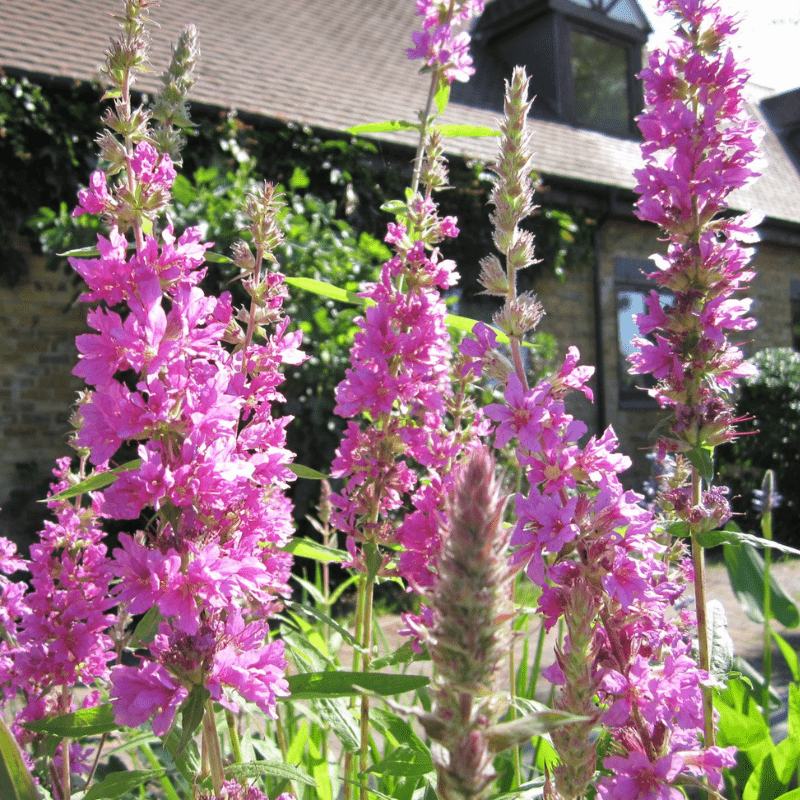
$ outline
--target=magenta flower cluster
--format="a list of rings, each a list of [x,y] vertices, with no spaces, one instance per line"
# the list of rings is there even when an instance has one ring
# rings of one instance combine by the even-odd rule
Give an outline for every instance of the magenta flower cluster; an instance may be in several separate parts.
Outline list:
[[[0,539],[0,572],[9,575],[26,568],[30,573],[29,584],[12,582],[0,574],[0,624],[5,635],[0,642],[0,685],[5,702],[19,696],[24,700],[15,721],[14,732],[21,745],[32,742],[38,737],[20,724],[76,711],[76,699],[71,689],[78,684],[93,686],[109,678],[109,665],[116,657],[114,642],[108,633],[117,621],[110,589],[115,574],[102,541],[105,535],[102,529],[102,495],[92,492],[87,505],[79,506],[66,499],[49,499],[48,506],[55,516],[55,521],[46,521],[38,542],[30,546],[30,560],[19,559],[11,542]],[[52,496],[68,489],[76,482],[69,470],[69,458],[60,459],[54,472],[56,479],[51,488]],[[69,764],[74,773],[88,771],[91,750],[73,742],[69,750]],[[79,707],[88,708],[100,703],[100,693],[95,690],[84,694]],[[56,769],[61,770],[63,752],[60,744],[53,763]]]
[[[343,490],[332,497],[332,524],[349,536],[349,546],[355,556],[355,541],[370,541],[385,545],[402,545],[398,569],[413,586],[429,586],[439,545],[439,524],[450,482],[450,470],[465,443],[459,431],[447,432],[445,419],[453,393],[451,382],[452,354],[442,293],[457,282],[453,261],[443,260],[434,244],[459,232],[452,217],[440,218],[430,196],[415,195],[409,203],[405,222],[389,224],[386,239],[396,254],[382,266],[381,279],[362,294],[370,302],[355,334],[350,367],[336,393],[336,413],[346,418],[365,415],[371,422],[363,427],[351,420],[332,466],[332,476],[346,480]],[[392,516],[410,500],[413,508],[398,525]],[[420,482],[420,470],[427,479]]]
[[[288,694],[282,642],[270,640],[268,620],[288,593],[291,556],[279,550],[292,535],[291,505],[284,491],[294,477],[288,466],[293,455],[285,449],[286,417],[272,417],[273,404],[280,401],[281,365],[301,363],[300,332],[287,332],[288,319],[281,319],[262,345],[249,342],[233,315],[229,294],[209,298],[199,287],[206,248],[193,228],[177,238],[168,226],[159,238],[144,236],[130,254],[127,238],[114,227],[108,238],[98,237],[99,258],[69,259],[89,287],[81,300],[102,302],[87,317],[93,332],[77,337],[80,360],[74,371],[92,387],[83,397],[78,410],[76,445],[103,472],[122,446],[136,445],[138,458],[124,466],[112,486],[92,495],[90,508],[64,501],[54,503],[60,522],[45,529],[43,543],[32,550],[33,592],[18,616],[20,650],[8,654],[19,680],[35,681],[41,669],[66,685],[109,677],[117,722],[135,728],[153,717],[154,733],[165,734],[177,708],[195,687],[203,687],[214,700],[235,711],[241,698],[257,705],[264,714],[274,717],[276,697]],[[121,629],[132,616],[157,611],[158,629],[152,640],[131,642],[134,648],[147,644],[148,654],[135,666],[117,664],[107,671],[114,645],[104,632],[115,620],[105,612],[113,605],[120,610],[116,644],[122,648]],[[168,158],[143,141],[135,149],[129,165],[141,196],[169,195],[175,172]],[[120,547],[107,559],[96,519],[137,520],[143,512],[155,514],[154,521],[134,535],[120,534]],[[116,201],[102,172],[96,172],[76,211],[113,215]],[[264,305],[277,314],[286,292],[280,276],[271,273],[264,281]],[[54,605],[63,611],[56,621],[43,610]]]
[[[114,553],[113,570],[119,581],[116,599],[131,616],[157,608],[163,620],[150,647],[150,659],[135,667],[118,665],[112,670],[112,693],[119,722],[135,727],[155,714],[154,732],[165,733],[175,710],[195,685],[207,688],[213,699],[236,710],[235,693],[274,717],[276,696],[286,694],[282,642],[270,642],[267,618],[280,606],[280,595],[286,595],[291,558],[279,550],[292,534],[291,505],[284,492],[292,478],[284,430],[289,419],[272,417],[272,404],[280,400],[281,365],[301,363],[300,332],[288,333],[285,318],[264,344],[243,348],[244,334],[233,318],[229,294],[208,298],[199,287],[205,248],[194,229],[176,239],[168,227],[160,243],[150,236],[129,259],[125,239],[113,228],[109,240],[101,240],[99,260],[70,259],[90,288],[84,299],[128,306],[125,318],[105,307],[89,313],[89,325],[98,332],[77,337],[81,360],[74,371],[95,388],[80,409],[82,421],[76,444],[89,450],[93,463],[104,464],[123,442],[139,441],[137,467],[124,471],[105,493],[103,512],[116,519],[135,519],[148,507],[158,511],[157,529],[120,537],[121,548]],[[140,143],[130,165],[144,191],[169,191],[174,174],[168,159]],[[93,179],[90,195],[81,197],[81,210],[106,202],[101,181]],[[269,285],[279,308],[285,289],[274,279]]]
[[[587,427],[565,411],[565,398],[576,389],[592,399],[586,383],[594,370],[578,365],[578,351],[572,347],[559,371],[526,391],[515,373],[508,375],[504,404],[489,405],[484,413],[495,422],[495,443],[498,448],[512,442],[531,489],[514,497],[516,522],[511,541],[517,548],[514,558],[525,564],[528,575],[542,589],[539,604],[547,630],[563,617],[569,634],[545,676],[562,689],[555,705],[561,709],[591,717],[590,727],[600,721],[612,737],[611,752],[603,766],[612,773],[597,781],[598,797],[663,798],[681,793],[670,787],[676,775],[708,776],[716,787],[721,785],[721,767],[733,765],[732,753],[718,748],[704,749],[701,740],[703,722],[700,683],[706,678],[691,655],[691,616],[670,620],[670,613],[692,572],[688,562],[673,569],[667,547],[657,541],[653,517],[641,504],[641,497],[623,489],[617,475],[630,466],[630,460],[617,452],[618,442],[611,429],[579,446]],[[564,797],[582,795],[581,781],[593,780],[596,754],[590,749],[583,764],[573,725],[550,734],[565,763],[556,773]],[[648,786],[648,792],[627,794],[623,788]]]
[[[412,33],[414,48],[407,48],[408,59],[422,59],[427,67],[441,69],[445,78],[451,83],[454,79],[463,82],[467,81],[474,72],[472,59],[469,53],[470,35],[465,31],[454,33],[454,26],[469,20],[483,11],[484,0],[417,0],[417,15],[423,17],[423,27],[421,31]]]
[[[653,277],[663,293],[651,291],[647,312],[636,317],[641,335],[635,342],[639,351],[629,356],[632,374],[652,374],[659,383],[651,392],[661,405],[675,411],[670,441],[662,443],[662,449],[688,451],[698,447],[712,448],[733,436],[733,411],[727,397],[737,380],[750,373],[740,350],[729,342],[729,333],[749,330],[757,324],[748,314],[751,300],[735,296],[755,275],[747,266],[750,255],[744,245],[755,240],[751,216],[716,218],[726,208],[730,193],[758,177],[760,132],[756,122],[748,115],[742,90],[749,75],[722,44],[736,28],[736,21],[722,13],[716,1],[663,0],[660,10],[674,12],[680,24],[679,33],[664,50],[654,52],[642,73],[648,110],[637,119],[645,140],[642,149],[645,166],[637,172],[638,218],[659,224],[669,239],[667,255],[654,257],[657,267]]]

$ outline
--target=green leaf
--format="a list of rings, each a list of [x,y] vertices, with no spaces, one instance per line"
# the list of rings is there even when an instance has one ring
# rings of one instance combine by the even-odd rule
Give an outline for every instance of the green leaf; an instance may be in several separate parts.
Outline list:
[[[292,191],[305,188],[310,185],[310,179],[304,170],[300,166],[295,166],[294,170],[289,180],[289,187]]]
[[[393,652],[384,656],[377,658],[370,662],[369,666],[370,670],[379,670],[400,664],[407,664],[419,661],[430,661],[430,656],[425,649],[422,653],[416,653],[409,642],[405,642],[402,646]]]
[[[100,250],[96,247],[85,247],[56,253],[57,256],[66,258],[70,257],[87,259],[92,258],[98,258],[100,255]]]
[[[800,555],[800,550],[796,549],[773,540],[760,537],[741,531],[734,523],[728,523],[722,531],[714,532],[715,533],[725,534],[725,538],[720,540],[720,543],[727,543],[735,545],[749,545],[761,549],[768,548],[773,549],[796,556]]]
[[[686,455],[690,462],[698,471],[701,477],[708,483],[712,481],[714,476],[713,459],[713,448],[709,448],[697,446],[686,452]]]
[[[748,716],[720,701],[716,701],[715,706],[719,713],[718,728],[723,746],[734,746],[745,752],[760,747],[763,742],[771,749],[771,743],[769,739],[769,730],[760,715],[754,716]]]
[[[289,464],[289,468],[297,477],[314,480],[324,480],[330,477],[312,468],[300,464],[292,463]]]
[[[352,558],[348,552],[324,546],[310,539],[293,538],[289,543],[282,548],[286,552],[290,553],[298,557],[308,558],[324,563],[349,561]]]
[[[242,778],[253,778],[265,775],[286,779],[310,786],[316,785],[314,779],[288,763],[259,761],[243,764],[236,764],[225,767],[224,771],[227,777],[234,779]]]
[[[792,674],[795,683],[800,683],[800,661],[797,653],[787,641],[774,630],[770,628],[770,633],[778,646]]]
[[[158,631],[159,623],[164,620],[157,606],[153,606],[149,611],[147,611],[137,625],[132,635],[132,642],[147,646],[153,641]]]
[[[446,137],[469,137],[474,138],[500,135],[500,131],[490,127],[464,124],[441,124],[433,127]]]
[[[437,86],[434,97],[434,101],[439,115],[443,114],[449,101],[450,91],[450,83],[443,75]]]
[[[475,325],[479,322],[477,320],[463,316],[448,314],[445,319],[445,323],[450,329],[471,334]],[[496,336],[498,344],[509,344],[510,340],[508,336],[493,326],[487,326],[493,331]],[[521,346],[534,349],[535,345],[531,342],[523,341]]]
[[[22,724],[26,729],[39,733],[47,733],[62,738],[80,739],[84,737],[96,735],[124,728],[114,721],[113,707],[109,703],[97,706],[79,710],[64,715],[42,719]]]
[[[710,657],[709,677],[712,684],[724,689],[730,671],[734,656],[734,644],[728,632],[728,622],[722,603],[716,600],[711,600],[706,605],[706,612]]]
[[[401,744],[385,758],[369,767],[365,772],[380,775],[388,775],[402,777],[418,777],[434,771],[434,766],[430,754],[412,748],[405,744]]]
[[[764,758],[757,764],[744,789],[743,800],[773,800],[787,789],[800,758],[800,739],[789,737],[781,742]]]
[[[389,120],[383,122],[360,124],[347,129],[347,132],[352,134],[371,133],[387,132],[412,130],[419,131],[421,127],[419,123],[413,123],[403,120]]]
[[[326,729],[332,731],[344,749],[352,753],[358,752],[360,745],[360,732],[358,718],[354,715],[349,707],[349,701],[344,698],[315,699],[314,705]]]
[[[83,796],[82,800],[115,800],[150,780],[156,779],[165,774],[165,770],[132,770],[121,772],[115,772],[108,775],[99,783],[91,787],[87,793]]]
[[[185,780],[192,786],[200,769],[200,759],[196,743],[191,738],[185,747],[179,750],[178,745],[183,738],[180,724],[174,724],[163,740],[163,746],[172,759],[176,767]]]
[[[0,796],[5,800],[41,800],[41,796],[25,764],[21,750],[15,738],[1,717],[0,720]]]
[[[782,795],[774,800],[800,800],[800,788],[796,788]]]
[[[359,687],[382,696],[389,696],[417,690],[429,684],[429,679],[424,676],[377,673],[345,672],[320,672],[294,675],[287,677],[291,695],[288,699],[306,699],[360,695]]]
[[[290,285],[312,293],[338,301],[359,305],[366,305],[365,298],[359,297],[357,293],[339,288],[322,281],[310,278],[298,277],[286,277],[285,282]]]
[[[351,646],[361,649],[358,642],[351,633],[332,618],[312,606],[303,606],[297,603],[290,601],[284,601],[286,607],[291,609],[298,613],[302,613],[312,617],[340,633],[344,641]]]
[[[202,722],[206,709],[206,702],[210,697],[210,691],[201,685],[195,685],[180,707],[181,719],[181,734],[175,751],[176,755],[181,755],[191,738]]]
[[[206,251],[205,256],[205,261],[209,263],[235,264],[235,261],[231,257],[211,251]]]
[[[724,556],[732,588],[742,607],[750,618],[758,623],[764,623],[764,608],[765,562],[758,552],[751,546],[746,544],[736,547],[726,543],[724,547]],[[774,574],[770,572],[770,601],[772,617],[788,628],[794,628],[800,625],[800,612],[796,604],[778,583]]]
[[[787,723],[788,736],[800,739],[800,687],[797,683],[789,684],[788,691],[788,725]]]
[[[67,499],[92,491],[98,490],[114,483],[120,474],[137,469],[141,466],[141,459],[136,459],[106,472],[94,473],[76,485],[46,499],[38,502],[49,502],[54,500]]]

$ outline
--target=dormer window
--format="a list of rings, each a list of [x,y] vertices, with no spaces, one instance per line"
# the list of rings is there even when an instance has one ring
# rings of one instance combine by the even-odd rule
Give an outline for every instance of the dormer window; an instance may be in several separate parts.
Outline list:
[[[628,53],[623,45],[572,25],[569,34],[573,121],[579,126],[593,128],[624,136],[630,132],[631,113],[630,98]]]
[[[642,107],[642,91],[635,76],[642,66],[642,49],[651,30],[636,0],[493,0],[475,26],[473,52],[476,69],[475,83],[468,90],[475,96],[452,99],[493,107],[488,92],[518,64],[524,65],[531,78],[531,89],[536,98],[533,115],[626,137],[638,135],[633,118],[634,112]]]

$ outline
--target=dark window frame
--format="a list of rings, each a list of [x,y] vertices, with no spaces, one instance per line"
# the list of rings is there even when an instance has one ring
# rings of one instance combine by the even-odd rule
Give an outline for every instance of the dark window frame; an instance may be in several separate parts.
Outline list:
[[[793,350],[800,352],[800,280],[793,278],[790,282],[790,332],[792,343]]]
[[[645,389],[654,387],[656,383],[652,376],[644,375],[631,376],[628,370],[628,363],[623,352],[623,346],[620,318],[622,311],[620,304],[620,293],[629,292],[646,297],[655,289],[664,299],[671,296],[667,290],[661,289],[647,276],[658,270],[651,260],[625,257],[617,257],[614,261],[614,285],[615,335],[618,357],[618,407],[623,410],[650,410],[659,408],[658,402]],[[631,385],[632,378],[637,380],[637,385]]]
[[[636,138],[640,136],[634,117],[643,104],[643,93],[640,80],[635,76],[641,70],[641,52],[635,45],[594,26],[559,15],[556,27],[558,39],[559,71],[565,121],[577,127],[589,130],[593,130],[624,138]],[[619,130],[591,123],[579,118],[576,107],[576,96],[572,65],[573,54],[572,39],[572,32],[596,39],[622,49],[625,55],[625,66],[627,102],[626,129],[624,133]]]

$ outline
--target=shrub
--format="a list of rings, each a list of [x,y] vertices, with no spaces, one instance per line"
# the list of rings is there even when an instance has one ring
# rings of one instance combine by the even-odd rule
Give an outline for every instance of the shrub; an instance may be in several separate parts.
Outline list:
[[[760,487],[765,471],[772,468],[776,476],[778,492],[783,496],[783,501],[774,513],[774,538],[795,547],[800,546],[800,523],[797,516],[800,511],[800,354],[790,348],[767,348],[757,353],[750,361],[758,370],[756,375],[743,381],[737,407],[740,416],[752,416],[752,427],[759,435],[743,435],[718,450],[718,466],[722,482],[730,486],[734,511],[743,516],[738,522],[744,529],[759,532],[758,514],[752,504],[753,491]]]

